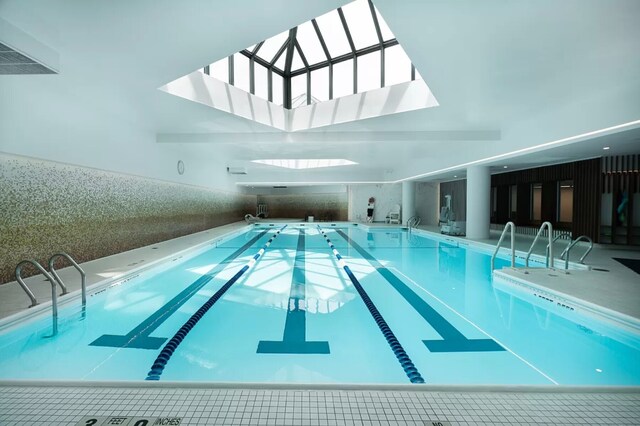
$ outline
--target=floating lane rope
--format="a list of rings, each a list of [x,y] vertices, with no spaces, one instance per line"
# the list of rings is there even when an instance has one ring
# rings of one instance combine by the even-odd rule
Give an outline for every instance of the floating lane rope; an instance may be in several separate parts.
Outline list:
[[[225,293],[245,272],[255,264],[257,260],[261,257],[272,242],[288,225],[285,225],[273,235],[257,253],[253,256],[249,262],[245,265],[230,279],[206,302],[200,307],[169,341],[164,347],[156,359],[147,375],[146,380],[158,381],[167,363],[177,348],[186,336],[206,313]]]
[[[338,265],[344,269],[375,321],[395,355],[410,381],[413,383],[424,383],[424,380],[400,343],[368,295],[351,270],[321,227],[318,224],[318,229],[329,245],[333,253],[339,261]]]

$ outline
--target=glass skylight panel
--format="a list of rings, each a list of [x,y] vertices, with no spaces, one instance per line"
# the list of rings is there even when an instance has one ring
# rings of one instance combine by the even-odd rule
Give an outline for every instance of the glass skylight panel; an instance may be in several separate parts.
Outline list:
[[[342,7],[345,18],[356,49],[362,49],[379,43],[379,41],[369,5],[368,0],[357,0]]]
[[[306,169],[354,165],[358,164],[358,163],[345,159],[263,159],[259,160],[252,160],[252,162],[262,164],[292,169]]]
[[[250,46],[245,49],[246,50],[250,52],[253,52],[254,48],[258,45],[256,44],[254,44]]]
[[[268,100],[268,72],[266,68],[262,66],[257,63],[254,63],[254,81],[255,95],[263,99]]]
[[[300,69],[304,68],[304,64],[299,54],[298,50],[294,48],[294,50],[291,67],[291,71],[299,70]]]
[[[351,49],[345,32],[337,10],[334,10],[315,19],[316,20],[326,45],[332,58],[351,52]]]
[[[292,108],[294,108],[302,106],[307,105],[307,73],[293,77],[291,80],[291,88]]]
[[[372,90],[381,88],[381,80],[380,67],[381,55],[379,51],[374,52],[358,57],[357,75],[358,81],[357,89],[358,93],[366,92]]]
[[[277,105],[283,105],[283,77],[275,73],[272,73],[272,94],[273,98],[272,102]]]
[[[312,65],[327,60],[326,56],[311,21],[308,21],[303,24],[298,26],[296,38],[302,50],[309,65]]]
[[[349,60],[338,63],[333,66],[333,95],[334,99],[344,96],[350,95],[354,93],[353,78],[353,60],[349,58]]]
[[[311,88],[312,102],[321,102],[329,100],[329,67],[324,67],[317,70],[311,72]]]
[[[403,48],[399,44],[385,49],[385,86],[389,86],[406,82],[411,80],[411,61],[406,54]]]
[[[235,53],[234,56],[234,86],[249,93],[250,89],[249,62],[249,59],[241,53]]]
[[[390,29],[386,22],[375,6],[374,7],[378,21],[378,22],[384,42],[395,38],[395,36]]]
[[[274,65],[281,70],[284,70],[285,66],[286,56],[286,52],[282,54],[275,63]]]
[[[213,63],[209,67],[210,71],[209,75],[228,84],[229,80],[228,58],[226,57],[222,59]]]
[[[258,56],[262,58],[268,62],[271,62],[275,55],[285,42],[288,38],[289,34],[289,29],[277,35],[265,40],[263,44],[258,53]]]

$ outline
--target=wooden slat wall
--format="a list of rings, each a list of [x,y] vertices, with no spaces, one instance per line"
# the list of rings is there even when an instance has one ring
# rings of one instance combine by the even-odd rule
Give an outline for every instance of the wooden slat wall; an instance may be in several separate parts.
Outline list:
[[[575,162],[575,172],[573,177],[574,191],[573,219],[572,224],[572,234],[575,238],[581,235],[585,235],[591,238],[595,242],[599,242],[600,233],[599,228],[600,224],[601,184],[601,172],[600,159]]]

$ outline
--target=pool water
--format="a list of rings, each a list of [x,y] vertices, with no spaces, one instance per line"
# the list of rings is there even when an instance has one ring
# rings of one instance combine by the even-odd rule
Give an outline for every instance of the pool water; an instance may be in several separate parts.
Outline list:
[[[491,280],[490,255],[392,228],[367,232],[354,226],[338,227],[327,225],[257,227],[191,258],[179,260],[90,295],[84,320],[76,305],[60,310],[59,334],[52,338],[49,313],[20,327],[3,330],[0,335],[0,379],[135,380],[247,382],[360,383],[412,383],[404,365],[409,361],[427,384],[608,385],[640,385],[640,337],[606,325],[595,327],[591,323],[551,310],[517,293],[494,285]],[[496,268],[507,266],[507,260],[497,259]],[[397,343],[389,342],[391,332]]]

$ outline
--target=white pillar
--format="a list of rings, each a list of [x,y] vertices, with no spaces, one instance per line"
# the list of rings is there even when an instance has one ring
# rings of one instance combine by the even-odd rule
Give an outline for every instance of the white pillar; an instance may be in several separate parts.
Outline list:
[[[467,169],[466,226],[466,234],[468,238],[479,239],[488,239],[490,227],[490,202],[491,180],[489,167],[485,166],[472,166]]]
[[[408,219],[409,219],[416,214],[415,209],[415,181],[402,181],[402,208],[401,212],[402,224],[406,226]]]

